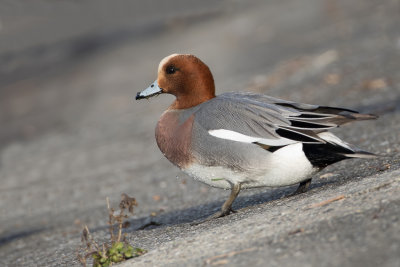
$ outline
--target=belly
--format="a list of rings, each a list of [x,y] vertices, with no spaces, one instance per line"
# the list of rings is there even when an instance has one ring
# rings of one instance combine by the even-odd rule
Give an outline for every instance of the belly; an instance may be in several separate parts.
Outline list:
[[[240,170],[235,170],[222,166],[206,166],[194,163],[182,170],[195,179],[214,187],[226,189],[230,189],[232,184],[241,183],[243,188],[268,187],[276,187],[292,185],[306,180],[319,170],[312,166],[306,157],[302,149],[302,143],[287,146],[272,153],[265,153],[265,159],[264,163],[256,168],[251,168]]]

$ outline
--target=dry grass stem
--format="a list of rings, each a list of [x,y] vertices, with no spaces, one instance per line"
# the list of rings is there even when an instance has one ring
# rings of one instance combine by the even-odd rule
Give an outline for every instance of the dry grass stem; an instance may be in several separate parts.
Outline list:
[[[345,199],[345,196],[343,195],[339,195],[339,196],[323,201],[322,202],[310,205],[308,208],[312,208],[321,207],[336,201],[340,200]]]

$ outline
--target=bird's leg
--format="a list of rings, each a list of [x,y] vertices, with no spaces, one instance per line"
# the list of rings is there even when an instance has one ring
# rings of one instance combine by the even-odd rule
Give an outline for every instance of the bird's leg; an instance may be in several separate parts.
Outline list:
[[[196,225],[213,219],[223,217],[228,215],[232,212],[237,212],[233,210],[232,209],[232,205],[239,193],[241,188],[241,184],[239,183],[237,184],[232,184],[231,191],[231,193],[229,197],[224,203],[222,206],[220,211],[216,213],[202,221],[192,223],[192,225]]]
[[[224,203],[221,208],[221,211],[217,212],[216,214],[212,215],[212,218],[216,218],[223,217],[230,214],[232,212],[237,212],[233,210],[232,209],[232,205],[239,193],[241,188],[241,184],[240,183],[238,184],[232,184],[231,193],[229,197]]]
[[[292,196],[303,193],[307,191],[311,183],[312,179],[311,178],[309,179],[304,181],[299,184],[299,186],[294,193],[293,193],[289,196]]]

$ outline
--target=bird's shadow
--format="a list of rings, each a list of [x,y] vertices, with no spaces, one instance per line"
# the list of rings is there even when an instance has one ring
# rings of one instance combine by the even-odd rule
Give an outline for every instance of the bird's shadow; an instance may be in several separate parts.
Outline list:
[[[45,231],[48,228],[42,227],[38,228],[27,229],[15,232],[10,233],[3,236],[0,236],[0,247],[12,242],[18,239],[20,239],[28,237]]]
[[[391,163],[391,171],[400,168],[400,164],[396,157],[387,160],[379,159],[373,160],[368,163],[364,164],[362,169],[354,168],[354,163],[343,163],[335,168],[334,174],[322,179],[314,176],[308,191],[294,196],[290,196],[296,189],[298,185],[276,188],[257,189],[258,192],[239,195],[233,204],[233,209],[241,213],[267,203],[272,203],[281,199],[293,199],[293,201],[300,198],[304,198],[317,193],[352,182],[363,179],[365,177],[377,174],[383,172],[380,170],[382,163]],[[178,225],[195,223],[205,219],[220,210],[223,203],[226,199],[222,199],[215,201],[209,202],[187,208],[174,210],[169,212],[160,213],[155,216],[144,216],[129,220],[131,226],[125,229],[125,232],[129,232],[147,230],[158,228]],[[102,231],[110,226],[99,226],[92,231]],[[332,174],[330,168],[323,171],[327,174]]]
[[[176,210],[160,214],[154,217],[148,216],[130,220],[131,227],[127,231],[148,230],[156,228],[196,222],[201,221],[218,211],[224,202],[224,200],[219,200],[195,206],[188,208]],[[234,201],[233,209],[240,213],[241,212],[246,209],[250,209],[253,207],[285,198],[297,197],[303,195],[315,193],[315,189],[321,189],[321,188],[335,183],[335,181],[327,180],[322,181],[318,181],[312,184],[307,192],[294,196],[290,195],[297,189],[297,185],[288,187],[273,189],[267,189],[262,192],[251,195],[240,196]]]

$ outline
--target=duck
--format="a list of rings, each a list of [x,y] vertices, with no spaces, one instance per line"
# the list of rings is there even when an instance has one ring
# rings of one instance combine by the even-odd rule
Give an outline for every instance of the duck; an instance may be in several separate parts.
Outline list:
[[[232,205],[242,189],[265,187],[281,187],[299,184],[293,195],[306,192],[310,186],[313,175],[330,165],[346,159],[359,158],[376,158],[375,154],[363,150],[342,140],[328,130],[356,121],[376,119],[377,116],[370,114],[362,114],[351,109],[300,103],[276,98],[262,94],[246,92],[230,92],[216,95],[213,76],[208,66],[195,56],[190,54],[173,54],[166,57],[159,62],[157,79],[147,88],[136,95],[136,100],[147,99],[162,94],[172,94],[176,98],[159,119],[155,131],[155,139],[160,150],[169,161],[194,179],[216,188],[231,190],[229,198],[224,202],[220,210],[208,218],[212,219],[225,216],[233,212]]]

